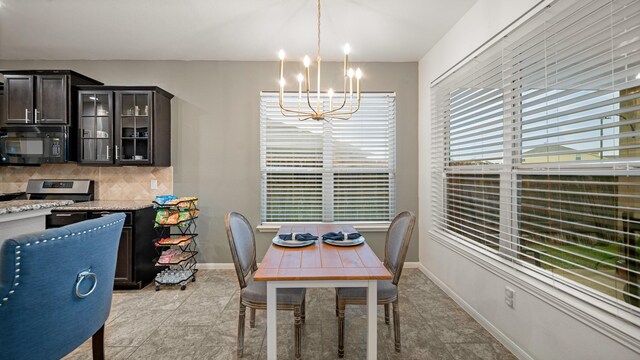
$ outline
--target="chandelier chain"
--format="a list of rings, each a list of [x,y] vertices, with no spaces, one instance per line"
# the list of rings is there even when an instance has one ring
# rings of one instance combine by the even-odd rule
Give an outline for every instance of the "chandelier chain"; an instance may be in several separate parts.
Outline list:
[[[317,58],[319,61],[320,57],[320,43],[321,19],[321,0],[317,0],[317,9],[318,13],[317,22]]]

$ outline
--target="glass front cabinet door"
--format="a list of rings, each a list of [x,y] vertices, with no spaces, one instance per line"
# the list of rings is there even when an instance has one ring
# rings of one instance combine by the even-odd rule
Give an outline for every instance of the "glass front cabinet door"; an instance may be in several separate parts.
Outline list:
[[[114,142],[113,119],[113,93],[110,91],[79,91],[79,162],[89,164],[112,164],[114,161]]]
[[[139,165],[152,163],[151,142],[152,121],[153,117],[152,110],[152,92],[146,91],[115,91],[116,103],[116,125],[117,139],[115,147],[115,162],[125,165]]]

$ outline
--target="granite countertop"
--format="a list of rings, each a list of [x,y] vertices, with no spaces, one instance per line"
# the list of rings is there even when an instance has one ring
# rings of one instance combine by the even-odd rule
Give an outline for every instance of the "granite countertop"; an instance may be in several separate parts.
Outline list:
[[[78,202],[68,206],[63,206],[56,209],[56,210],[79,211],[87,211],[114,210],[118,211],[123,210],[138,210],[153,206],[151,200],[148,201],[144,200],[95,200],[97,201],[82,202]]]
[[[0,202],[0,215],[11,213],[16,213],[34,210],[37,210],[70,205],[74,203],[72,200],[12,200]]]

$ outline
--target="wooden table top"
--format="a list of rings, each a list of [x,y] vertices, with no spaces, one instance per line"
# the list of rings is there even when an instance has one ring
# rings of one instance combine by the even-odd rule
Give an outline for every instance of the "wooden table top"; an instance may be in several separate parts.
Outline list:
[[[290,248],[282,247],[272,244],[265,255],[254,277],[256,281],[311,280],[390,280],[392,276],[366,242],[357,246],[347,247],[334,246],[324,243],[321,239],[322,234],[329,232],[356,232],[353,226],[332,224],[297,224],[295,225],[282,225],[278,234],[289,233],[309,233],[319,236],[319,240],[309,246],[297,248]]]

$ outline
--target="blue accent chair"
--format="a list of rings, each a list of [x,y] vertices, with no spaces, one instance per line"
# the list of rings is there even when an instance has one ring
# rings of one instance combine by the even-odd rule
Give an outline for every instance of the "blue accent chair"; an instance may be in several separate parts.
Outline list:
[[[5,240],[0,250],[0,359],[60,359],[92,337],[93,359],[104,359],[104,325],[110,312],[118,245],[125,217],[121,212],[100,218],[81,222],[59,228],[19,236]]]

